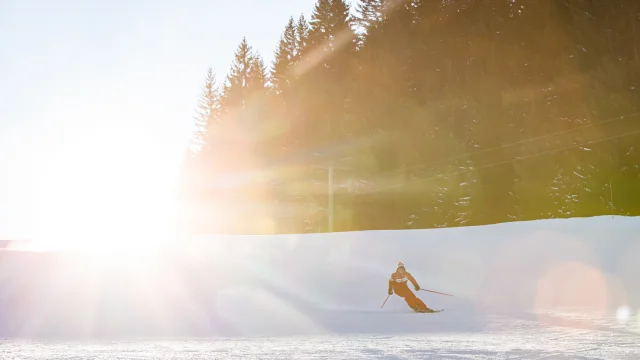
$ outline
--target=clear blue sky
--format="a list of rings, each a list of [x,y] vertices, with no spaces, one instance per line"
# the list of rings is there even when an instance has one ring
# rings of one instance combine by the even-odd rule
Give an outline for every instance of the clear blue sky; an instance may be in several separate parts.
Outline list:
[[[224,79],[236,48],[244,35],[269,64],[280,35],[290,16],[309,15],[316,0],[243,0],[231,1],[209,0],[122,0],[104,1],[0,0],[0,238],[30,237],[42,223],[65,222],[60,227],[73,224],[72,219],[91,211],[101,199],[111,201],[109,206],[126,208],[129,202],[136,203],[132,193],[122,194],[127,182],[121,178],[134,179],[133,184],[160,183],[149,190],[162,190],[176,171],[191,132],[193,110],[207,68],[212,65],[220,82]]]

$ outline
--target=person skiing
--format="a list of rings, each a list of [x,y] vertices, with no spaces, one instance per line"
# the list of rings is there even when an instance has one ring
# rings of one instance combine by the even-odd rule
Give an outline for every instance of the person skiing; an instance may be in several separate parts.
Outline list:
[[[406,271],[405,267],[402,261],[399,261],[396,271],[391,276],[389,281],[388,294],[391,295],[394,293],[403,298],[411,309],[417,312],[433,312],[433,310],[427,307],[422,300],[417,297],[408,287],[407,281],[410,281],[413,285],[416,291],[420,291],[420,286],[412,275]]]

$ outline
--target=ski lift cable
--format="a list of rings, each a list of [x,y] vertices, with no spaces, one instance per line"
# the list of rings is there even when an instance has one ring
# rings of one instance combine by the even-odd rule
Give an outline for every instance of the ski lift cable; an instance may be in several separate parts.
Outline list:
[[[572,132],[592,127],[606,124],[640,115],[640,112],[636,112],[607,119],[599,122],[573,128],[539,136],[515,142],[481,150],[469,153],[466,153],[455,156],[426,163],[386,172],[380,173],[375,177],[380,177],[386,175],[436,164],[443,162],[455,160],[479,154],[484,153],[522,144],[539,140],[550,137]]]
[[[592,140],[585,142],[564,147],[557,149],[545,151],[526,156],[519,157],[482,166],[469,170],[459,171],[433,176],[416,181],[419,183],[425,182],[439,178],[445,178],[454,175],[463,174],[480,169],[493,167],[505,164],[535,157],[554,153],[590,144],[594,144],[606,141],[633,135],[640,134],[640,130],[629,132],[596,140]],[[376,193],[385,190],[387,190],[404,186],[404,184],[396,184],[365,192],[365,194],[370,193]]]

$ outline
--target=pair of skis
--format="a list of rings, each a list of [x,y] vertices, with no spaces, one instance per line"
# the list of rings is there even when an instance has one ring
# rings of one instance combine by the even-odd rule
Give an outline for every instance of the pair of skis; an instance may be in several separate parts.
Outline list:
[[[444,308],[440,310],[434,310],[430,309],[426,311],[417,311],[413,310],[417,313],[438,313],[444,311]],[[440,292],[424,289],[419,289],[422,291],[430,292],[447,296],[452,296],[452,295]],[[381,307],[382,309],[391,295],[388,295]]]
[[[426,311],[414,311],[417,313],[427,313],[425,314],[432,313],[438,313],[444,311],[444,307],[443,309],[437,310],[430,309]]]

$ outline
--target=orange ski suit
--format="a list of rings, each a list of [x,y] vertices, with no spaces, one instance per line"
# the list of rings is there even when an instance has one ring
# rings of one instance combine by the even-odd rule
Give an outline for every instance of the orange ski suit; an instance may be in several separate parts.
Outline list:
[[[416,297],[416,296],[409,288],[407,282],[409,281],[413,284],[416,291],[420,289],[419,285],[413,276],[409,272],[405,271],[401,273],[397,271],[391,275],[389,282],[389,293],[395,292],[396,294],[404,299],[410,308],[417,311],[426,311],[430,309],[425,305],[423,301]]]

